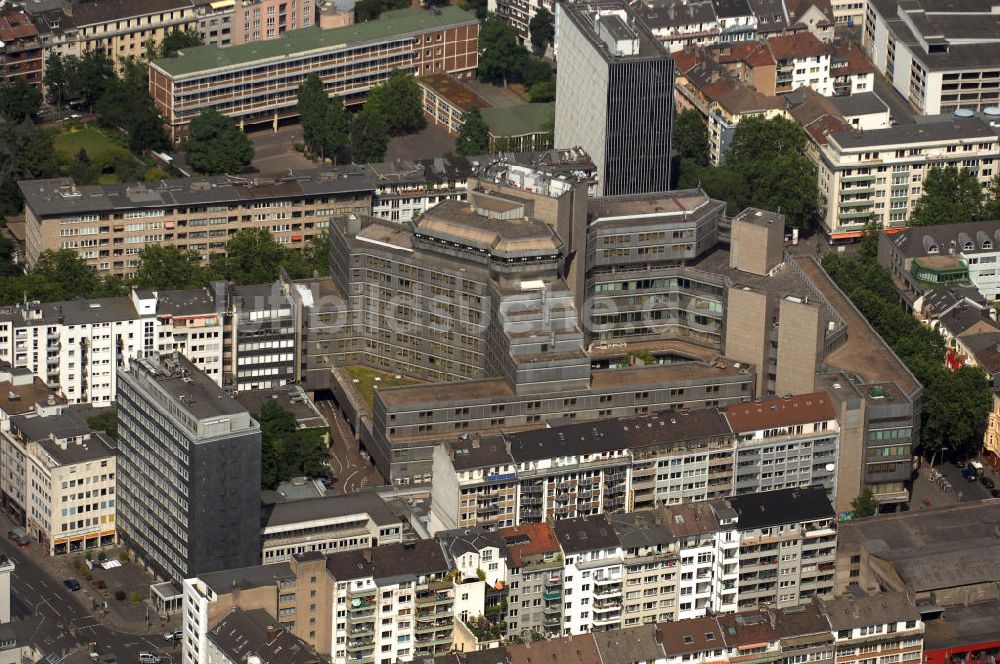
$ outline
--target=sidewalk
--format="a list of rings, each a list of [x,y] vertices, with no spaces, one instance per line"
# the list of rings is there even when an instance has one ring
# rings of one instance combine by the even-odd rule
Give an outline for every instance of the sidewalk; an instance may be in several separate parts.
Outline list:
[[[150,576],[133,562],[126,563],[121,567],[103,571],[96,560],[99,552],[104,551],[108,560],[117,560],[118,549],[92,550],[94,566],[92,573],[94,581],[87,581],[83,573],[73,566],[75,560],[83,561],[86,557],[83,552],[50,557],[43,543],[33,542],[30,546],[22,549],[20,555],[38,566],[54,585],[62,586],[64,581],[71,578],[77,579],[81,587],[79,591],[70,593],[83,609],[105,625],[117,631],[138,635],[159,634],[170,628],[180,626],[181,615],[171,616],[171,620],[163,621],[148,600]],[[16,526],[7,513],[3,512],[0,516],[0,527],[6,531]],[[116,600],[113,593],[119,589],[127,590],[128,597],[123,601]],[[107,588],[103,593],[93,583],[99,579],[105,581]],[[130,595],[137,590],[142,598],[138,604],[131,602]]]
[[[934,507],[948,506],[956,504],[958,499],[953,486],[949,492],[942,484],[940,480],[934,477],[942,477],[931,469],[929,465],[924,464],[919,469],[918,476],[913,485],[910,502],[911,511],[917,511]]]

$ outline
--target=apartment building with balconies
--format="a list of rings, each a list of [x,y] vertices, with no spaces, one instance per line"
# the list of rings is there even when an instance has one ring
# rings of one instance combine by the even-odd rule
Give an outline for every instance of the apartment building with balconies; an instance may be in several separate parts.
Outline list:
[[[508,635],[543,635],[547,637],[562,635],[562,582],[564,570],[563,556],[551,524],[543,522],[502,528],[497,531],[507,548],[508,586]]]
[[[834,564],[836,556],[836,516],[829,499],[821,487],[778,490],[732,497],[729,502],[737,516],[740,536],[739,610],[764,605],[787,607],[807,603],[812,597],[832,597],[834,586]]]
[[[676,619],[679,596],[679,580],[680,541],[671,531],[664,511],[645,510],[627,513],[610,515],[613,526],[622,546],[624,561],[622,624],[624,628]]]
[[[569,635],[617,628],[621,625],[624,575],[624,557],[620,542],[607,515],[600,514],[568,521],[558,521],[552,526],[564,558],[563,591],[563,635]]]
[[[826,143],[817,143],[814,158],[817,162],[819,189],[824,202],[820,217],[823,230],[834,241],[850,241],[859,237],[866,223],[875,222],[885,228],[905,227],[922,192],[922,184],[931,168],[953,166],[971,171],[985,187],[995,176],[1000,153],[997,128],[985,117],[941,117],[919,119],[916,123],[866,131],[839,131],[825,135]]]
[[[43,86],[42,82],[45,52],[36,27],[30,15],[23,11],[11,10],[0,14],[0,84],[10,84],[18,80],[22,80],[42,91]]]
[[[342,97],[347,105],[361,104],[370,88],[387,79],[391,71],[398,68],[419,75],[442,73],[466,76],[475,71],[478,61],[477,43],[479,22],[474,15],[451,6],[433,9],[408,8],[385,12],[377,21],[323,30],[316,26],[288,30],[283,37],[221,48],[212,44],[184,50],[178,57],[156,60],[150,63],[149,91],[176,141],[185,135],[190,121],[206,108],[211,108],[243,125],[274,124],[283,119],[297,117],[297,89],[312,72],[321,76],[328,94]],[[234,18],[233,31],[246,33],[240,21]],[[251,11],[272,3],[248,4]],[[254,28],[251,20],[250,36],[267,27]]]
[[[829,396],[822,391],[801,395],[789,395],[728,406],[725,410],[726,419],[737,437],[735,493],[740,494],[798,487],[822,486],[832,500],[836,490],[836,474],[838,458],[839,427],[835,409]]]
[[[279,242],[301,250],[313,238],[326,230],[332,215],[370,211],[373,181],[363,168],[348,166],[292,173],[277,177],[232,178],[227,176],[187,178],[154,183],[78,186],[70,177],[18,182],[25,199],[26,229],[26,260],[30,267],[45,250],[71,249],[99,272],[127,276],[135,274],[139,254],[146,245],[163,244],[194,251],[205,261],[210,254],[223,252],[228,238],[243,228],[266,228]]]
[[[883,594],[857,596],[850,593],[840,598],[820,601],[822,608],[828,620],[835,639],[835,651],[834,664],[855,664],[874,658],[880,664],[895,662],[922,661],[924,624],[920,612],[907,593],[889,592]]]

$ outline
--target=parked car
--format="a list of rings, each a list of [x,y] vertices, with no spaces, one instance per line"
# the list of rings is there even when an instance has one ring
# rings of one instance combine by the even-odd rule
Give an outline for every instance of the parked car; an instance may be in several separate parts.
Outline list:
[[[994,489],[995,485],[994,481],[988,477],[984,476],[980,476],[979,480],[981,484],[988,489]]]
[[[993,488],[990,492],[992,497],[995,498],[1000,498],[1000,490]]]
[[[160,657],[152,653],[146,652],[141,652],[138,658],[139,664],[157,664],[161,661]]]
[[[977,480],[977,476],[976,471],[970,468],[962,470],[962,476],[969,482],[974,482]]]
[[[31,541],[30,537],[25,529],[20,527],[12,529],[8,533],[8,538],[15,542],[21,547],[25,547],[29,546]]]
[[[75,592],[79,591],[81,588],[81,586],[77,579],[71,578],[63,581],[64,586],[66,586],[70,591]]]
[[[164,639],[168,641],[173,641],[181,638],[183,633],[182,629],[174,629],[166,631],[163,635]]]

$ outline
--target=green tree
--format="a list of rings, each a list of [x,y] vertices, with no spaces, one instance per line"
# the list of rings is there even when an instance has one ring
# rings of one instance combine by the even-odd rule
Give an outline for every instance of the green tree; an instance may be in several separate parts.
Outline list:
[[[911,214],[911,224],[915,226],[926,226],[942,224],[967,222],[979,219],[983,211],[984,196],[979,182],[970,170],[949,165],[943,168],[935,167],[930,169],[923,181],[923,191]]]
[[[515,78],[519,78],[526,88],[530,88],[535,85],[541,83],[553,82],[553,73],[550,65],[543,61],[529,56],[525,50],[519,69],[516,73]]]
[[[536,53],[540,54],[544,53],[547,47],[553,44],[555,28],[553,15],[547,8],[540,7],[530,21],[528,28],[532,47]]]
[[[386,81],[372,88],[364,107],[382,117],[387,131],[390,135],[400,135],[414,132],[424,127],[426,123],[422,102],[422,93],[418,83],[412,74],[398,69],[392,71]]]
[[[807,140],[804,130],[797,124],[782,117],[771,118],[753,117],[742,120],[737,127],[726,157],[725,168],[740,175],[746,183],[751,205],[781,212],[791,226],[806,228],[811,224],[817,213],[819,196],[814,166],[804,152]]]
[[[707,127],[700,113],[694,109],[687,109],[676,114],[673,123],[672,148],[676,151],[679,160],[690,160],[695,166],[707,166],[709,162],[709,144]]]
[[[68,77],[70,94],[73,98],[82,100],[89,110],[93,110],[95,102],[104,92],[109,81],[116,80],[114,66],[109,56],[101,50],[88,50],[81,57],[69,56],[66,60],[65,66]]]
[[[16,77],[14,81],[5,85],[0,85],[0,115],[8,122],[16,123],[25,120],[33,120],[42,103],[42,93],[33,85],[29,84],[21,77]]]
[[[66,167],[66,174],[73,179],[76,184],[81,185],[90,185],[96,183],[101,173],[101,169],[93,164],[86,150],[82,147]]]
[[[384,121],[380,114],[372,112],[366,107],[356,114],[352,123],[350,141],[351,158],[356,163],[377,163],[384,160],[388,144],[388,135]]]
[[[210,280],[206,269],[201,266],[199,254],[191,250],[184,250],[172,245],[151,244],[142,249],[139,255],[139,263],[135,280],[135,286],[165,290],[194,289],[204,287]]]
[[[103,432],[113,439],[117,439],[117,414],[115,408],[102,409],[95,415],[87,419],[87,425],[94,430]]]
[[[530,98],[533,103],[550,102],[555,100],[556,92],[556,85],[555,81],[549,81],[545,82],[540,82],[536,83],[529,88],[529,94]]]
[[[56,107],[61,107],[63,100],[68,98],[69,84],[69,73],[65,61],[58,52],[51,52],[48,56],[45,63],[44,83],[50,100],[55,103]]]
[[[261,487],[267,489],[273,489],[281,482],[297,476],[317,477],[325,475],[329,472],[328,451],[323,442],[323,431],[319,429],[298,429],[294,415],[272,401],[266,401],[255,417],[260,424],[262,444],[261,457]]]
[[[459,0],[458,4],[463,9],[467,11],[473,11],[481,21],[487,17],[488,11],[487,0]]]
[[[481,24],[478,43],[479,53],[478,75],[484,82],[499,83],[506,86],[509,80],[520,76],[528,55],[524,48],[520,45],[516,31],[503,18],[491,13]]]
[[[197,46],[202,45],[203,41],[199,32],[193,29],[181,30],[174,28],[171,32],[166,35],[157,49],[155,55],[166,58],[174,57],[180,50]]]
[[[310,75],[300,87],[298,94],[298,103],[303,131],[303,137],[311,152],[323,158],[329,156],[334,157],[348,145],[349,125],[347,113],[342,101],[338,96],[332,99],[327,95],[321,79],[315,73]]]
[[[242,172],[253,161],[254,147],[247,135],[228,118],[213,109],[205,110],[189,124],[189,136],[182,142],[181,147],[186,154],[190,165],[199,172],[211,175]]]
[[[489,128],[478,108],[474,107],[464,113],[463,120],[457,139],[457,154],[462,155],[476,155],[487,154],[489,147]]]
[[[34,266],[31,275],[46,283],[51,290],[51,295],[40,299],[51,301],[74,299],[78,297],[93,297],[101,292],[101,278],[93,267],[84,262],[75,251],[67,248],[57,250],[48,250],[41,253]]]
[[[878,505],[870,488],[864,487],[856,498],[851,501],[851,505],[854,513],[854,517],[859,518],[872,516],[876,514]]]
[[[329,246],[329,233],[325,231],[310,238],[308,245],[303,249],[304,261],[304,267],[307,273],[301,276],[307,277],[315,275],[320,276],[325,276],[329,274],[330,251]]]
[[[986,220],[996,220],[1000,219],[1000,173],[992,178],[984,193],[983,207],[980,218]]]
[[[31,121],[26,120],[19,123],[5,123],[0,134],[0,216],[19,212],[23,203],[20,191],[17,185],[17,181],[51,177],[58,175],[58,161],[55,154],[50,131],[38,129]]]
[[[382,12],[380,0],[359,0],[355,4],[355,22],[361,23],[377,19]]]
[[[248,228],[241,230],[228,240],[224,255],[216,254],[211,257],[212,271],[223,279],[232,280],[239,284],[258,284],[271,282],[278,279],[280,268],[287,260],[287,249],[277,242],[266,228]]]

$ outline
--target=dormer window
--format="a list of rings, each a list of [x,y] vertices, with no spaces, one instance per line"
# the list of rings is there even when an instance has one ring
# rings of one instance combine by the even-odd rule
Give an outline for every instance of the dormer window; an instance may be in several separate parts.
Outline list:
[[[982,249],[984,250],[988,250],[992,249],[992,242],[988,240],[986,240],[982,242]]]
[[[939,249],[937,244],[933,244],[928,247],[928,254],[935,254],[939,253]]]
[[[974,248],[974,244],[971,242],[965,242],[963,246],[963,250],[966,251],[972,251]]]

